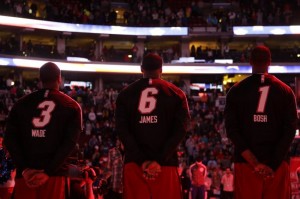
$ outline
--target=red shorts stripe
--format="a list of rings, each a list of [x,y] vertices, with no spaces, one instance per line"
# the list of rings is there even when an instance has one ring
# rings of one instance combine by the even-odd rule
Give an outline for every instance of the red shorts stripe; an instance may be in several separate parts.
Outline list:
[[[0,187],[0,199],[10,199],[12,195],[14,187]]]
[[[182,199],[181,192],[181,186],[179,177],[178,172],[176,167],[168,166],[162,166],[162,170],[159,174],[155,180],[147,180],[143,178],[143,173],[141,167],[134,163],[126,163],[124,169],[124,199]]]
[[[237,199],[290,199],[290,177],[289,166],[287,162],[283,162],[277,170],[275,171],[274,178],[270,179],[265,179],[265,180],[253,172],[253,168],[249,164],[243,163],[235,163],[234,167],[235,173],[235,181],[234,198]]]
[[[60,176],[58,177],[50,177],[47,182],[43,185],[37,188],[29,188],[26,184],[24,179],[23,178],[19,178],[15,180],[16,182],[14,190],[14,199],[55,199],[65,199],[65,187],[66,177],[62,177]]]

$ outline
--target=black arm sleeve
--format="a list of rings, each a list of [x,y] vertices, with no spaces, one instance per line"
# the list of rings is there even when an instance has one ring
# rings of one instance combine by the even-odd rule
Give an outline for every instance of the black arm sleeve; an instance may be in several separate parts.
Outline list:
[[[15,163],[17,168],[21,169],[22,170],[26,168],[27,168],[27,164],[26,159],[24,152],[24,146],[22,146],[22,141],[21,130],[18,128],[20,127],[19,123],[20,119],[19,119],[17,114],[15,108],[13,108],[10,113],[6,124],[6,130],[4,136],[4,144]]]
[[[174,121],[172,125],[172,129],[170,129],[171,133],[171,136],[165,144],[162,152],[159,159],[159,162],[164,162],[169,159],[173,155],[176,150],[178,145],[183,139],[186,134],[187,130],[188,123],[190,118],[189,111],[188,102],[187,104],[187,100],[184,96],[184,98],[182,98],[180,103],[178,107],[179,109],[174,116]]]
[[[239,118],[238,114],[237,107],[238,102],[235,101],[235,91],[233,86],[232,88],[228,93],[226,97],[226,102],[224,114],[225,114],[225,125],[226,131],[228,138],[232,141],[236,148],[237,149],[241,152],[245,151],[248,147],[242,136],[241,136],[239,124]]]
[[[57,148],[55,155],[51,161],[49,162],[50,164],[45,168],[45,172],[49,175],[53,174],[56,171],[60,168],[65,161],[68,156],[70,155],[74,148],[82,131],[82,117],[81,108],[79,107],[76,109],[74,109],[74,112],[68,121],[67,125],[66,123],[64,138],[59,148]]]
[[[130,130],[130,122],[128,117],[128,113],[126,107],[125,101],[123,98],[123,96],[121,92],[117,98],[116,105],[115,117],[116,121],[116,131],[120,139],[124,146],[125,150],[125,158],[128,158],[125,162],[132,161],[140,165],[146,160],[145,156],[141,150],[138,146],[135,138],[133,134]],[[127,154],[131,154],[128,157]]]
[[[286,95],[287,104],[284,108],[283,127],[283,131],[282,136],[277,145],[274,152],[271,164],[271,168],[275,170],[279,167],[282,162],[286,157],[288,153],[291,144],[295,136],[297,121],[297,109],[295,97],[293,93],[290,93],[287,97]]]

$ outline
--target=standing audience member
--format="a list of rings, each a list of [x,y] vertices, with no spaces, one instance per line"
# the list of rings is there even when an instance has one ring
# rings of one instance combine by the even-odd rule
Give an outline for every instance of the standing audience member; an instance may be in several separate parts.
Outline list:
[[[206,195],[206,199],[209,199],[212,195],[213,197],[212,187],[211,189],[212,180],[210,174],[208,174],[205,179],[205,183]]]
[[[205,181],[207,174],[207,170],[206,166],[202,163],[202,158],[203,157],[199,156],[196,158],[196,162],[190,166],[190,170],[191,188],[191,193],[192,199],[205,199],[205,191],[206,193],[205,185]]]
[[[116,130],[124,146],[125,155],[124,178],[124,199],[142,198],[163,199],[169,198],[176,199],[180,199],[182,195],[181,190],[181,186],[177,168],[178,166],[177,147],[186,135],[188,123],[190,118],[188,105],[186,95],[177,87],[161,78],[162,70],[162,58],[156,54],[150,53],[145,56],[142,62],[141,69],[143,77],[130,85],[120,92],[116,102],[116,110],[115,114],[116,122]]]
[[[223,189],[221,193],[221,199],[233,199],[234,197],[234,177],[232,173],[230,168],[226,168],[225,174],[222,177],[221,181]]]
[[[0,199],[10,199],[12,195],[15,183],[14,179],[15,177],[15,170],[13,162],[7,151],[3,145],[3,134],[0,134]]]
[[[110,181],[111,187],[111,189],[108,194],[107,199],[122,199],[123,187],[123,146],[120,140],[118,138],[116,141],[116,146],[110,149],[108,153],[108,169],[111,173]]]
[[[226,98],[225,115],[225,122],[227,134],[235,146],[235,161],[234,165],[235,173],[235,198],[252,199],[290,199],[290,178],[288,153],[291,143],[295,136],[297,119],[297,112],[295,96],[291,88],[287,85],[272,75],[268,74],[268,69],[271,62],[271,54],[269,49],[264,46],[257,46],[252,51],[250,59],[250,63],[252,66],[252,75],[240,82],[234,85],[229,91]]]
[[[65,199],[95,199],[95,196],[93,190],[93,182],[95,181],[96,177],[96,173],[94,169],[88,166],[87,165],[83,167],[79,167],[76,165],[69,166],[69,171],[68,175],[70,176],[70,181],[69,185],[70,195]]]
[[[189,199],[190,191],[191,183],[189,173],[189,169],[188,167],[184,167],[180,176],[181,180],[183,196],[182,198],[185,199]]]
[[[189,164],[194,161],[194,159],[193,155],[194,149],[196,146],[195,146],[196,144],[193,136],[191,134],[187,139],[185,143],[185,146],[187,150],[188,159],[187,162]]]
[[[40,69],[40,79],[43,85],[43,89],[34,92],[18,100],[14,105],[8,117],[6,132],[4,138],[4,142],[12,158],[16,165],[17,172],[14,193],[14,199],[41,199],[64,199],[67,194],[65,190],[66,184],[67,166],[65,162],[67,158],[75,147],[78,138],[82,129],[82,115],[81,108],[78,103],[68,96],[59,91],[59,87],[61,82],[61,72],[57,65],[51,62],[46,62]]]
[[[213,195],[220,196],[221,192],[221,180],[222,176],[219,169],[217,168],[215,168],[211,170],[209,169],[211,172],[211,190],[213,194]]]

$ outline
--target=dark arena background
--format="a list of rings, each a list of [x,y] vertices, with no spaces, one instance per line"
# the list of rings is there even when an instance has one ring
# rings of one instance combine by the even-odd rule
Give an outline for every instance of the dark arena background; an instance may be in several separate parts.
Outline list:
[[[115,101],[120,90],[141,77],[140,64],[143,56],[149,52],[154,52],[164,57],[163,78],[173,83],[184,91],[188,98],[192,118],[187,136],[178,148],[178,153],[180,165],[178,169],[183,180],[187,169],[194,161],[197,154],[203,154],[203,163],[208,167],[208,175],[211,185],[207,187],[207,198],[220,198],[221,190],[221,178],[226,168],[233,168],[232,159],[233,147],[225,132],[223,114],[226,93],[230,87],[251,74],[251,67],[248,61],[251,49],[258,45],[266,45],[271,49],[272,61],[269,72],[288,84],[294,91],[298,102],[300,102],[300,2],[295,0],[283,1],[272,1],[272,7],[265,1],[221,0],[201,0],[197,1],[185,0],[148,0],[138,1],[130,0],[108,1],[52,0],[44,1],[40,0],[22,1],[0,1],[0,134],[5,133],[5,121],[12,106],[19,98],[40,88],[39,75],[39,67],[48,61],[54,62],[61,68],[63,80],[61,90],[80,103],[82,107],[84,120],[84,128],[75,151],[70,159],[73,163],[83,167],[87,165],[99,170],[94,186],[95,196],[108,198],[109,181],[108,152],[116,143],[115,125],[114,120]],[[291,181],[293,198],[300,198],[299,182],[300,172],[300,144],[298,129],[295,133],[295,139],[291,147]],[[183,182],[183,189],[187,190]]]

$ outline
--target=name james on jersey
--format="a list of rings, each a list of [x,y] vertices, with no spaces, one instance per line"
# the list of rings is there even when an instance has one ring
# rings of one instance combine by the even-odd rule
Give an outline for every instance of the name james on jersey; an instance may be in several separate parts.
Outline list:
[[[145,116],[141,116],[139,123],[157,123],[158,121],[157,115],[149,115]]]

